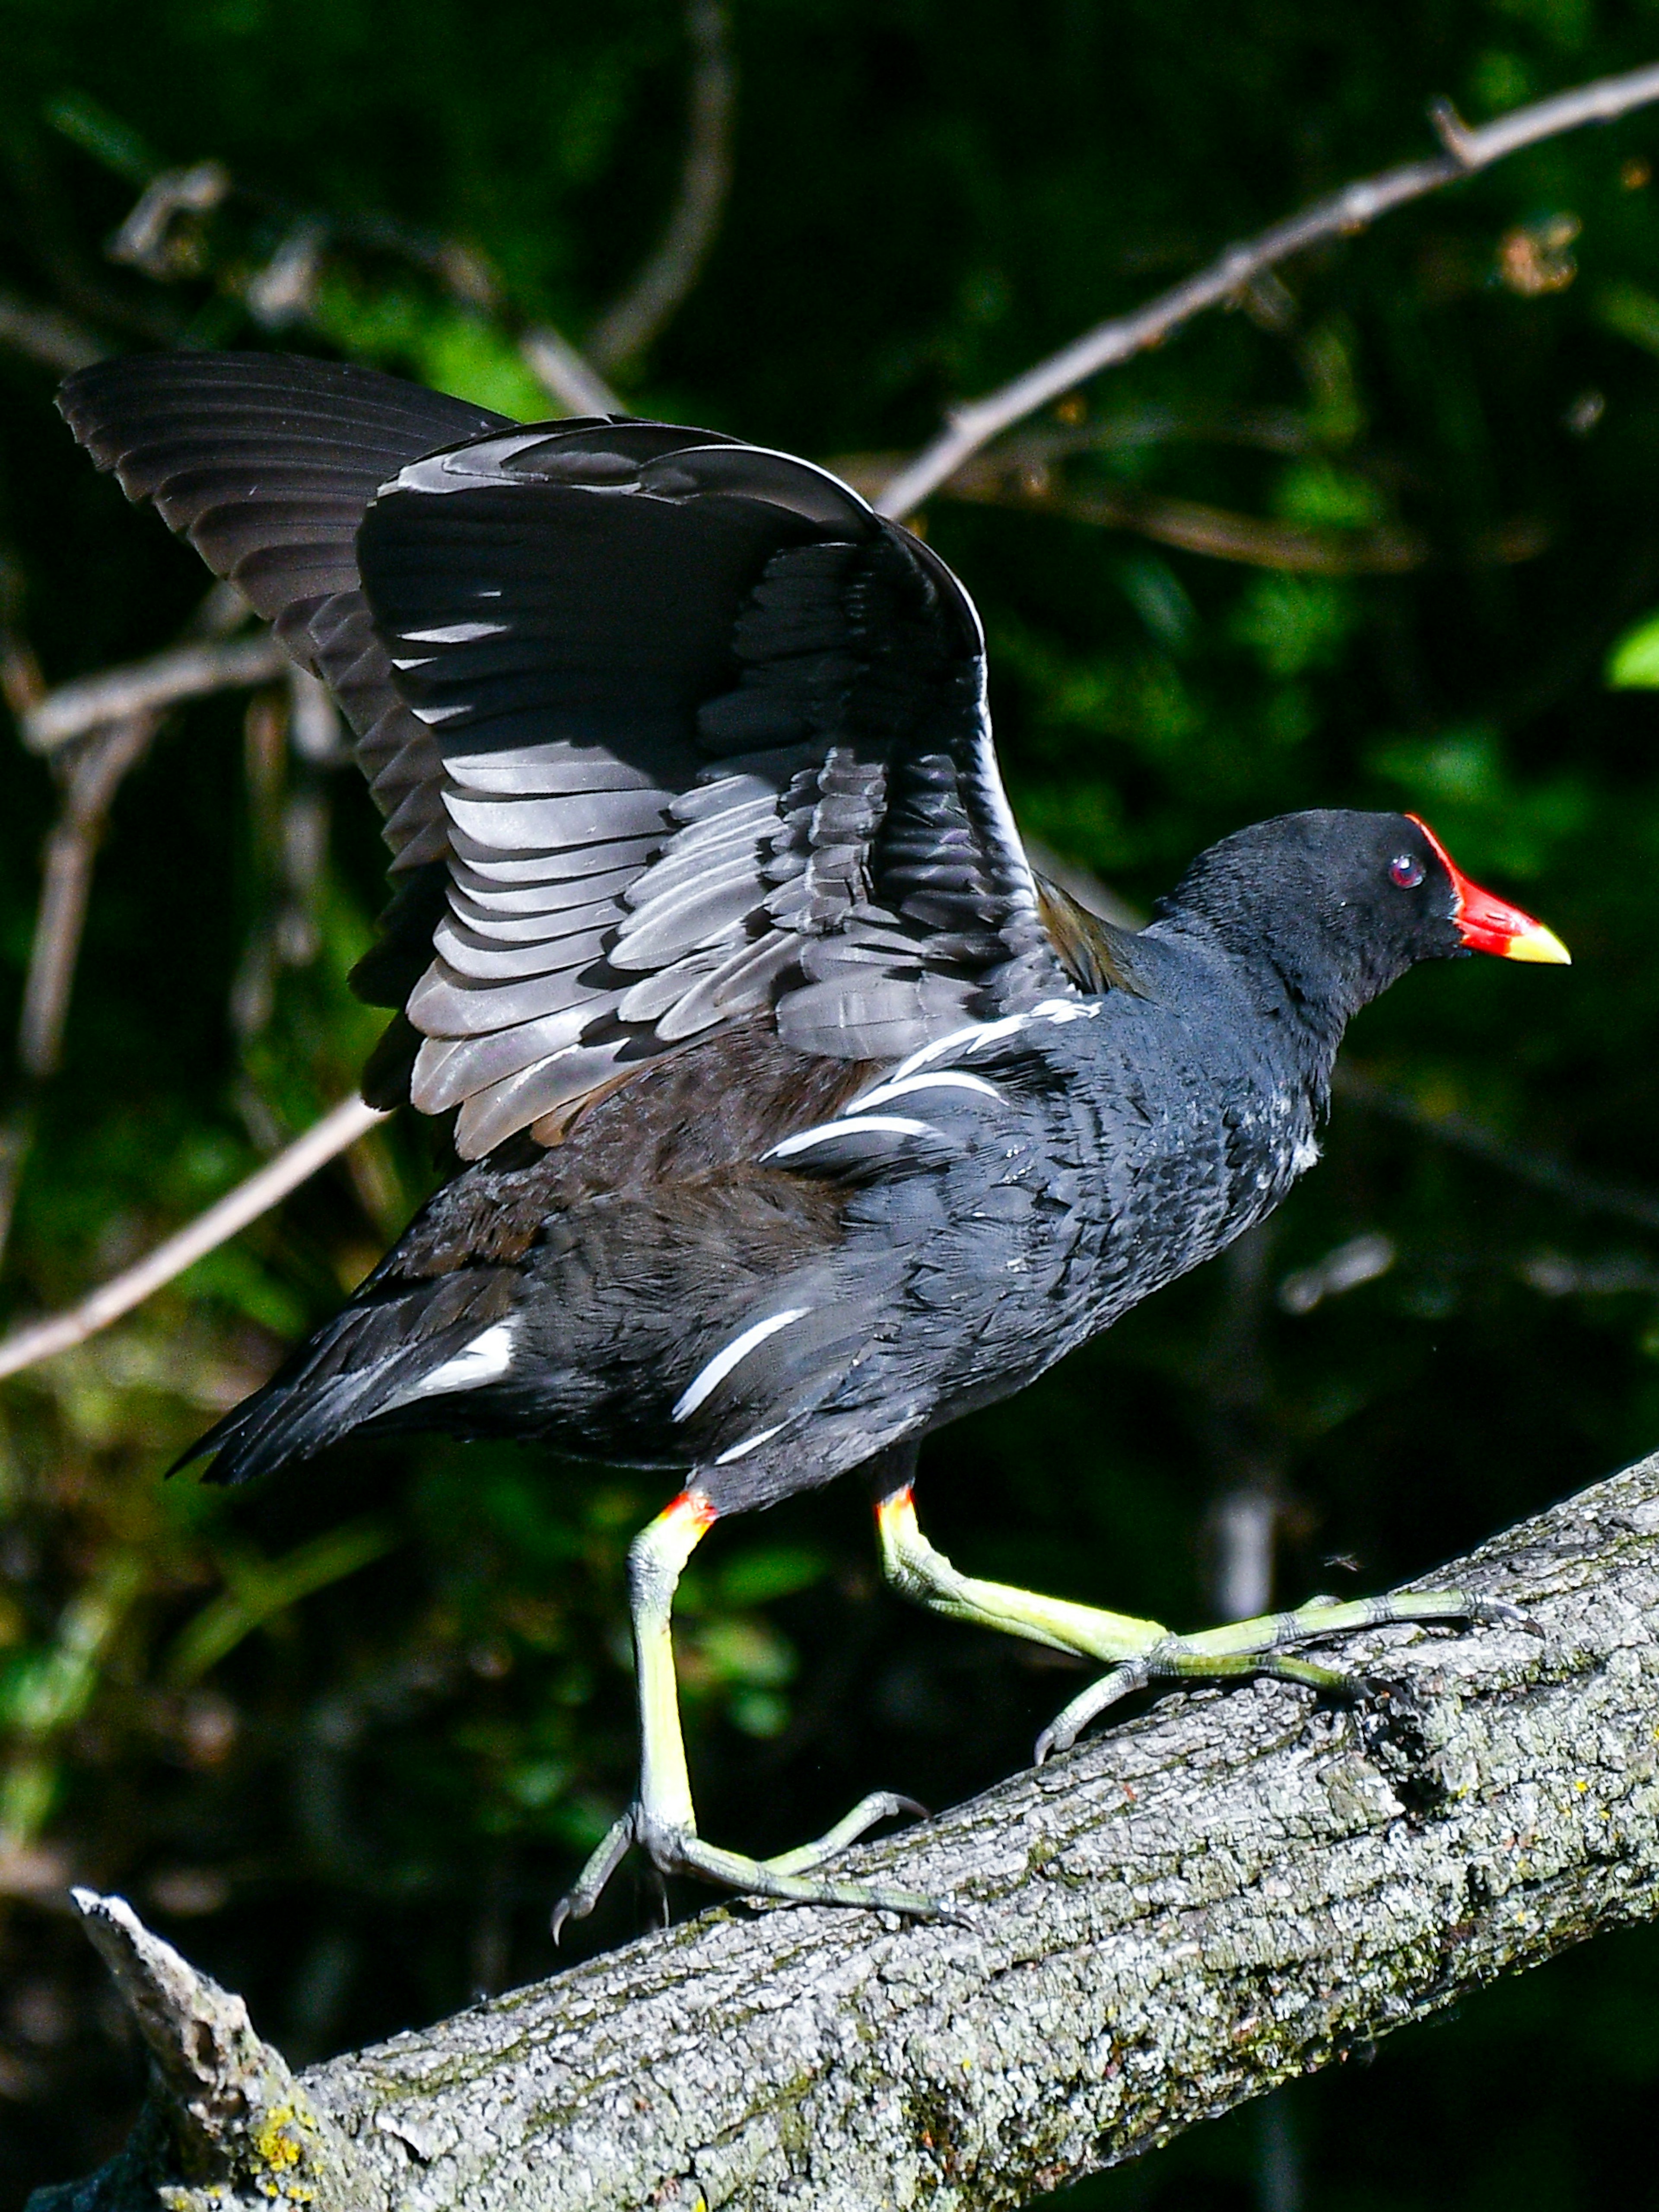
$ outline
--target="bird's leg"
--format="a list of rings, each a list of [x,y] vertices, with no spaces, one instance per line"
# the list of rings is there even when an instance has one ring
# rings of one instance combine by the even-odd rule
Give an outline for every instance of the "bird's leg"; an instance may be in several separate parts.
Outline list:
[[[612,1826],[552,1916],[556,1940],[566,1921],[589,1914],[631,1844],[640,1844],[661,1874],[693,1875],[743,1893],[799,1902],[890,1910],[924,1917],[949,1914],[949,1903],[878,1885],[808,1878],[811,1870],[884,1817],[923,1808],[890,1793],[872,1793],[826,1834],[811,1843],[765,1862],[710,1845],[698,1836],[681,1729],[672,1639],[672,1602],[684,1565],[717,1516],[705,1496],[689,1489],[640,1534],[629,1552],[630,1595],[641,1736],[641,1790],[635,1805]]]
[[[963,1575],[921,1531],[908,1481],[877,1499],[875,1508],[884,1571],[888,1581],[900,1594],[951,1618],[1012,1634],[1061,1650],[1113,1662],[1128,1659],[1167,1633],[1159,1624]]]
[[[1516,1626],[1538,1632],[1526,1613],[1512,1604],[1453,1589],[1385,1595],[1350,1601],[1319,1597],[1296,1609],[1180,1637],[1164,1633],[1157,1644],[1117,1666],[1069,1703],[1038,1739],[1036,1753],[1039,1764],[1053,1751],[1070,1748],[1085,1726],[1103,1710],[1153,1680],[1207,1680],[1263,1674],[1330,1692],[1355,1696],[1365,1689],[1367,1681],[1349,1673],[1286,1656],[1287,1647],[1322,1637],[1395,1624],[1458,1620]]]
[[[1070,1703],[1037,1741],[1038,1763],[1054,1750],[1069,1748],[1087,1723],[1112,1704],[1156,1680],[1207,1680],[1265,1674],[1325,1692],[1352,1692],[1362,1686],[1341,1671],[1289,1656],[1286,1647],[1329,1634],[1396,1623],[1460,1619],[1526,1625],[1526,1617],[1515,1607],[1457,1591],[1411,1593],[1344,1602],[1321,1597],[1298,1609],[1176,1638],[1161,1625],[964,1576],[930,1543],[917,1524],[910,1486],[907,1481],[878,1498],[876,1510],[884,1571],[890,1583],[902,1594],[949,1616],[1108,1662],[1112,1669]]]

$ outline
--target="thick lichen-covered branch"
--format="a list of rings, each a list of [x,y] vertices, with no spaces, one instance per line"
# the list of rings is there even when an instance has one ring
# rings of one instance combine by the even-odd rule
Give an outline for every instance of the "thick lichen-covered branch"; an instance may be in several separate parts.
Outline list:
[[[1539,1631],[1389,1629],[1346,1641],[1342,1656],[1385,1686],[1356,1711],[1328,1710],[1279,1683],[1164,1700],[1139,1720],[906,1836],[848,1856],[860,1871],[962,1899],[971,1926],[905,1925],[830,1910],[723,1908],[438,2025],[311,2070],[296,2089],[349,2160],[351,2204],[406,2212],[591,2212],[675,2203],[753,2212],[872,2212],[883,2206],[1006,2207],[1147,2147],[1607,1927],[1659,1911],[1659,1455],[1501,1537],[1437,1578],[1523,1605]],[[53,2212],[86,2212],[117,2199],[53,2191]]]

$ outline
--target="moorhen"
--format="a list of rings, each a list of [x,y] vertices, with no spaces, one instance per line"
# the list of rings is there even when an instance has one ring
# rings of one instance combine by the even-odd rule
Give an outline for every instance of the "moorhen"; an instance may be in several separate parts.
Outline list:
[[[339,700],[385,820],[397,890],[356,983],[396,1013],[367,1073],[366,1096],[444,1118],[462,1164],[343,1310],[196,1447],[226,1481],[264,1474],[366,1425],[544,1439],[564,1453],[675,1472],[683,1487],[629,1553],[643,1759],[638,1793],[555,1917],[586,1914],[631,1844],[671,1870],[777,1898],[933,1911],[941,1901],[816,1869],[904,1799],[878,1792],[815,1844],[760,1863],[698,1836],[680,1733],[669,1626],[677,1577],[715,1519],[863,1470],[894,1587],[933,1609],[1096,1659],[1108,1669],[1046,1732],[1041,1756],[1125,1692],[1152,1680],[1265,1673],[1323,1686],[1342,1679],[1288,1649],[1335,1631],[1397,1620],[1514,1616],[1457,1591],[1334,1603],[1193,1634],[963,1576],[918,1528],[910,1481],[923,1436],[1012,1391],[1262,1218],[1313,1163],[1344,1024],[1418,961],[1474,951],[1563,963],[1554,935],[1467,880],[1426,825],[1408,814],[1308,811],[1242,830],[1198,857],[1143,933],[1103,923],[1032,871],[1009,811],[990,738],[982,634],[968,594],[935,553],[817,466],[720,434],[625,417],[520,424],[373,372],[305,358],[188,353],[101,362],[68,380],[60,406],[92,458],[189,538]]]

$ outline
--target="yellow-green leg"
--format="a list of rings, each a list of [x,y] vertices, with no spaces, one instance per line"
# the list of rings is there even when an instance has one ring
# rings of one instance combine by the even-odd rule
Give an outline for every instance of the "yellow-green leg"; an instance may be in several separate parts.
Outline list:
[[[811,1871],[884,1818],[923,1811],[914,1801],[887,1792],[872,1793],[822,1838],[765,1862],[709,1845],[697,1833],[678,1711],[671,1628],[672,1595],[687,1560],[717,1516],[707,1499],[694,1489],[682,1494],[635,1539],[629,1553],[630,1595],[641,1736],[641,1781],[637,1801],[613,1826],[552,1916],[555,1940],[567,1921],[589,1914],[629,1848],[638,1843],[662,1874],[693,1875],[739,1892],[801,1902],[890,1910],[926,1917],[949,1913],[949,1903],[903,1891],[857,1882],[808,1879]]]
[[[1121,1698],[1157,1680],[1206,1680],[1262,1674],[1327,1692],[1355,1692],[1362,1685],[1343,1672],[1286,1655],[1286,1647],[1327,1635],[1395,1623],[1459,1619],[1529,1625],[1516,1607],[1455,1590],[1383,1596],[1348,1602],[1317,1598],[1298,1609],[1177,1638],[1158,1623],[1048,1597],[963,1575],[931,1544],[918,1525],[908,1481],[878,1499],[876,1511],[884,1573],[898,1592],[946,1615],[1106,1662],[1111,1669],[1071,1702],[1037,1740],[1036,1760],[1071,1747],[1088,1722]]]

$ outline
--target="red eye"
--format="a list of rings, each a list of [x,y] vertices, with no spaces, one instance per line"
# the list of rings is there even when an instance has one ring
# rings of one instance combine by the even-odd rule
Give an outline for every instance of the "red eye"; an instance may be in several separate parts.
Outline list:
[[[1400,854],[1390,861],[1389,871],[1392,883],[1402,889],[1413,889],[1424,880],[1425,866],[1421,860],[1411,854]]]

